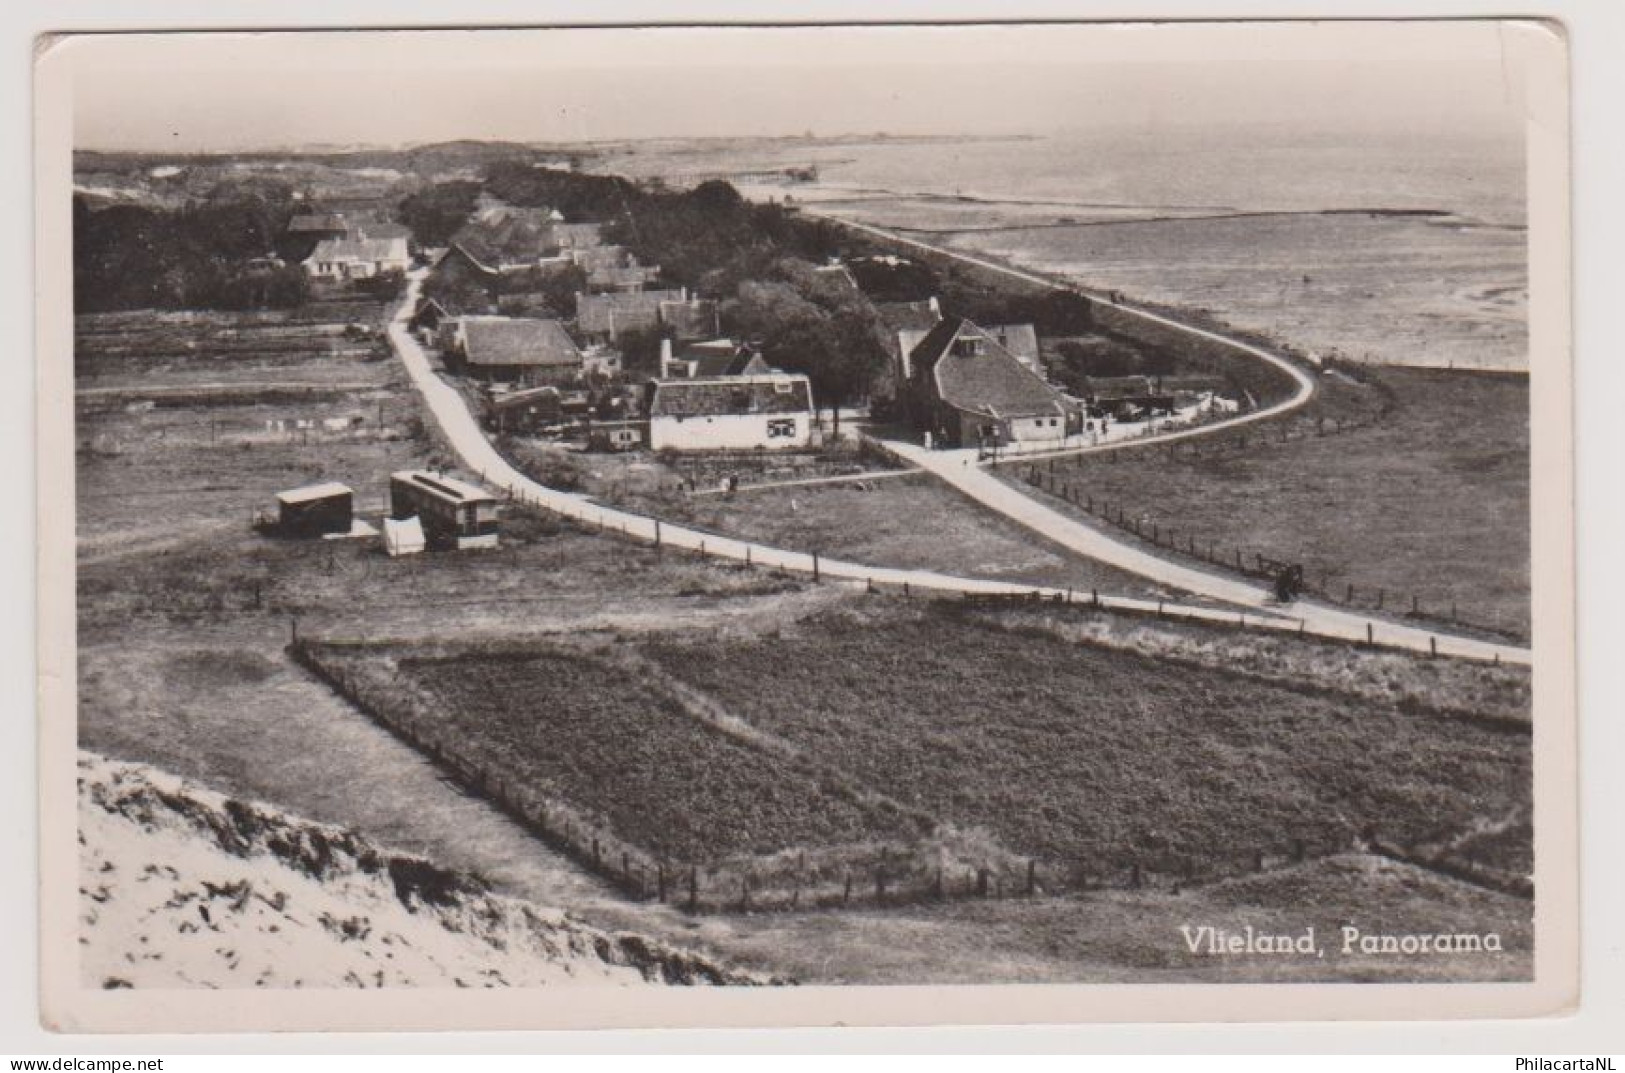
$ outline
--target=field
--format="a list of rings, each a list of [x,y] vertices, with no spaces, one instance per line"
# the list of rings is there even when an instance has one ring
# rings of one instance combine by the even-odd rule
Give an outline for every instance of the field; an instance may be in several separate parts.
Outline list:
[[[1015,852],[1037,856],[1052,875],[1076,872],[1116,882],[1134,865],[1169,875],[1226,873],[1258,853],[1274,858],[1303,846],[1321,855],[1375,834],[1402,845],[1429,844],[1527,809],[1530,776],[1528,731],[1514,726],[1488,725],[1188,663],[1173,664],[1131,651],[976,626],[949,614],[929,614],[866,626],[838,614],[726,649],[665,639],[648,649],[665,670],[756,727],[823,754],[849,774],[951,824],[986,828]]]
[[[390,663],[387,671],[403,689],[417,692],[442,729],[460,742],[467,761],[482,771],[500,771],[529,790],[561,799],[620,838],[668,861],[711,865],[734,855],[764,855],[788,848],[922,835],[915,819],[873,803],[834,792],[815,767],[754,746],[746,737],[722,733],[691,715],[676,696],[638,678],[611,659],[583,651],[535,646],[516,652],[401,658]]]
[[[1413,595],[1420,612],[1527,639],[1529,626],[1529,442],[1527,377],[1511,374],[1388,369],[1372,372],[1390,387],[1394,408],[1382,423],[1356,432],[1277,443],[1255,434],[1245,450],[1131,450],[1077,460],[1061,468],[1057,478],[1142,524],[1194,537],[1200,545],[1239,550],[1250,564],[1255,554],[1305,565],[1310,586],[1343,603],[1354,586],[1354,606],[1373,609],[1380,589],[1388,612],[1409,613]]]
[[[1156,595],[1155,584],[1046,544],[1016,524],[982,508],[927,475],[877,477],[861,481],[753,489],[743,486],[736,494],[690,494],[676,483],[680,475],[649,459],[578,456],[547,446],[518,446],[511,453],[533,477],[596,492],[606,502],[707,531],[868,565],[938,571],[946,574],[1098,590],[1107,594]]]

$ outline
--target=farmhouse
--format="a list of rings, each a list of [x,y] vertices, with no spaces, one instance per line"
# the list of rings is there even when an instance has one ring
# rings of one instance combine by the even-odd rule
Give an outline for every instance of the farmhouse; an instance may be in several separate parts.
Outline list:
[[[280,532],[287,536],[308,537],[350,533],[353,521],[353,492],[348,486],[335,482],[326,482],[296,488],[279,493],[276,497],[279,509],[278,526]]]
[[[302,263],[312,278],[332,280],[365,279],[391,272],[404,272],[411,263],[406,238],[376,239],[346,237],[322,239],[312,254]]]
[[[459,550],[496,547],[498,543],[498,503],[493,495],[478,487],[437,473],[419,470],[392,473],[390,488],[391,517],[397,521],[416,517],[422,526],[427,546],[434,549],[453,548]]]
[[[991,334],[966,319],[950,316],[933,328],[911,353],[910,409],[918,431],[931,434],[943,446],[995,446],[1015,442],[1057,441],[1082,429],[1083,409],[1006,350]]]
[[[674,353],[671,339],[663,339],[661,343],[661,379],[703,379],[732,376],[755,375],[772,371],[757,349],[748,344],[725,338],[691,343]]]
[[[791,449],[807,447],[811,441],[813,414],[811,387],[806,376],[775,371],[745,376],[653,381],[648,386],[649,441],[651,449],[685,451]]]
[[[514,318],[481,315],[461,317],[451,330],[446,353],[447,366],[451,371],[489,382],[532,384],[561,384],[579,378],[583,370],[582,354],[561,323],[555,320],[535,318]]]
[[[689,298],[685,289],[643,291],[627,293],[593,294],[578,293],[576,297],[576,329],[587,339],[602,342],[614,342],[620,336],[629,332],[654,332],[662,326],[663,304],[683,305]]]
[[[444,260],[463,261],[488,277],[539,267],[549,263],[568,265],[568,259],[561,256],[561,245],[556,229],[563,226],[554,220],[555,213],[548,209],[524,209],[505,207],[479,214],[456,232]]]

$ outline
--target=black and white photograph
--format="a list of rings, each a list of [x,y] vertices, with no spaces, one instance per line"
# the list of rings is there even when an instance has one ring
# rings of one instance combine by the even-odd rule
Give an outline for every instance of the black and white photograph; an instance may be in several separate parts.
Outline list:
[[[40,52],[41,120],[62,151],[41,165],[43,285],[57,290],[41,346],[41,484],[59,496],[42,535],[43,793],[48,1020],[67,1028],[206,1029],[229,1008],[257,1027],[623,1024],[689,1022],[902,1023],[1003,1019],[1536,1016],[1573,999],[1577,961],[1564,37],[1541,22],[1466,21],[866,25],[67,35]]]

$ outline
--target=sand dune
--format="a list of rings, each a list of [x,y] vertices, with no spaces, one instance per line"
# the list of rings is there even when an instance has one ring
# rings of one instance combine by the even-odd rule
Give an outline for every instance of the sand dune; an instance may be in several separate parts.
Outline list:
[[[228,798],[152,768],[80,753],[81,975],[87,987],[334,987],[730,984],[760,982],[697,956],[636,935],[608,933],[576,922],[559,911],[491,893],[480,879],[442,869],[423,859],[379,849],[352,832],[291,817],[270,806]]]

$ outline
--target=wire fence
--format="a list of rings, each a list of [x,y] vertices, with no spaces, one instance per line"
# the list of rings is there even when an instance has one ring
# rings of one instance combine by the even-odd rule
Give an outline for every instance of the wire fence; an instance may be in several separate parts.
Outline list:
[[[1171,892],[1297,866],[1335,853],[1374,853],[1506,893],[1532,897],[1530,878],[1498,863],[1476,859],[1470,850],[1413,848],[1380,836],[1377,827],[1290,837],[1237,852],[1152,851],[1125,845],[1095,857],[1017,854],[981,839],[969,843],[950,834],[905,841],[786,848],[781,852],[709,862],[684,861],[652,853],[615,833],[610,823],[549,792],[523,771],[523,758],[510,749],[489,749],[448,722],[431,701],[394,675],[362,671],[346,658],[380,648],[376,642],[304,639],[290,645],[292,656],[342,697],[443,768],[462,785],[504,811],[537,836],[597,874],[631,899],[669,904],[694,914],[883,907],[928,902],[1039,897],[1102,890],[1137,890]]]
[[[1253,548],[1245,548],[1187,526],[1178,528],[1152,516],[1141,506],[1116,502],[1092,492],[1075,466],[1052,459],[1045,463],[1025,463],[1020,468],[1018,477],[1031,487],[1049,495],[1096,523],[1108,525],[1136,538],[1189,559],[1268,583],[1275,583],[1281,566],[1279,549],[1266,552]],[[1527,629],[1483,610],[1462,608],[1456,596],[1395,590],[1381,586],[1334,579],[1329,572],[1305,571],[1299,591],[1333,605],[1519,639]],[[1164,450],[1181,449],[1181,445],[1169,444]]]

